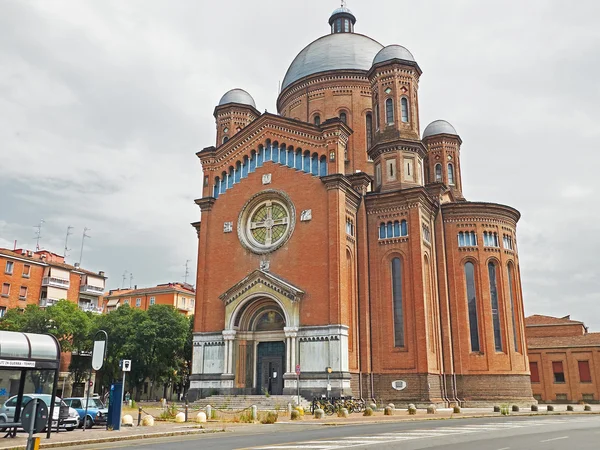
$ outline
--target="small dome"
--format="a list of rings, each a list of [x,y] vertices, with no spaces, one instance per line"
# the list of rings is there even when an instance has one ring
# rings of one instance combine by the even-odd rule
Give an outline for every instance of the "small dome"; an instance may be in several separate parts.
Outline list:
[[[444,120],[436,120],[429,124],[425,129],[423,133],[423,139],[432,136],[442,134],[447,134],[454,135],[458,136],[458,134],[454,127],[448,122]]]
[[[373,61],[373,65],[386,61],[397,59],[409,61],[416,62],[414,57],[410,51],[404,47],[400,45],[389,45],[380,50],[375,57]]]
[[[256,109],[256,105],[254,100],[249,93],[242,89],[237,88],[227,91],[221,98],[217,106],[219,106],[231,103],[245,104],[251,106]]]
[[[341,14],[345,14],[351,16],[352,24],[356,23],[356,18],[352,12],[351,11],[351,10],[344,6],[341,7],[336,9],[332,12],[332,13],[329,19],[329,24],[331,25],[336,16]]]

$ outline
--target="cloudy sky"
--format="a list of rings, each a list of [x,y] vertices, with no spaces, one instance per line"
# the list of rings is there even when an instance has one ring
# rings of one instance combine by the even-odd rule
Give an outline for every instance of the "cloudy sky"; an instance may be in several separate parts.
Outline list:
[[[68,262],[78,262],[83,228],[90,227],[83,254],[83,267],[107,271],[109,288],[121,287],[123,272],[133,273],[133,283],[144,286],[183,279],[187,259],[193,279],[198,240],[189,223],[199,219],[199,211],[192,201],[201,195],[201,168],[194,152],[215,143],[213,110],[221,95],[230,88],[241,87],[253,94],[259,109],[274,112],[278,86],[294,56],[311,41],[329,32],[327,18],[339,2],[331,0],[255,0],[251,1],[163,0],[41,1],[0,0],[0,246],[35,248],[34,226],[44,218],[41,246],[62,254],[67,226],[73,226]],[[348,5],[358,17],[356,30],[386,45],[398,42],[411,50],[424,72],[420,86],[421,125],[442,117],[452,122],[462,137],[463,180],[466,198],[510,204],[522,212],[518,235],[526,314],[572,315],[600,332],[600,211],[599,206],[600,124],[600,2],[579,0],[569,3],[547,0],[484,2],[477,0],[433,1],[351,0]]]

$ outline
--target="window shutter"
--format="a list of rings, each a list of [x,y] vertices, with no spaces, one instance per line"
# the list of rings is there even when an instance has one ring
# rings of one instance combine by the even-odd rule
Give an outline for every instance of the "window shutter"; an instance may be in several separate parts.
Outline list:
[[[583,382],[592,382],[590,370],[589,361],[578,361],[579,370],[580,376],[580,381]]]
[[[531,382],[540,382],[538,367],[537,362],[530,362]]]
[[[553,362],[552,364],[554,374],[555,373],[563,373],[563,367],[562,362]]]

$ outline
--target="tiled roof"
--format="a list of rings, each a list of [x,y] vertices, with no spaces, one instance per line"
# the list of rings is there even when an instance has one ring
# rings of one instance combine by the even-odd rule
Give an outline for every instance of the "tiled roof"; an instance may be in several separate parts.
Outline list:
[[[525,318],[525,325],[528,326],[551,325],[568,325],[572,324],[583,325],[583,322],[571,320],[569,315],[561,318],[549,316],[541,315],[533,315]]]
[[[130,297],[134,297],[137,295],[165,293],[174,292],[180,292],[186,294],[191,295],[195,294],[195,290],[191,289],[187,289],[178,284],[167,284],[147,288],[133,289],[124,289],[114,290],[104,295],[105,298]]]
[[[600,347],[600,333],[586,333],[588,334],[573,336],[547,337],[533,337],[527,338],[527,345],[528,349],[539,348],[555,348],[591,346],[596,346]]]
[[[97,277],[106,279],[106,277],[102,276],[97,273],[68,264],[54,261],[48,261],[37,256],[29,256],[20,254],[8,249],[4,248],[0,248],[0,255],[4,255],[10,257],[17,258],[23,260],[31,261],[32,263],[45,265],[48,266],[64,268],[64,269]]]

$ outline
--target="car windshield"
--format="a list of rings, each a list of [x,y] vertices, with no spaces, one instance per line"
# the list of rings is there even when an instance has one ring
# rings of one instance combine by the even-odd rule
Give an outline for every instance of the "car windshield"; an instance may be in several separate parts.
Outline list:
[[[105,406],[98,399],[90,398],[89,399],[88,408],[102,408]],[[81,400],[81,404],[83,408],[85,408],[86,402],[86,398],[82,398]]]
[[[51,399],[51,395],[37,395],[36,397],[42,400],[49,408],[50,404],[49,406]],[[66,405],[61,399],[57,398],[56,397],[54,406],[57,407],[66,406]]]

